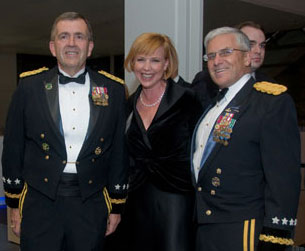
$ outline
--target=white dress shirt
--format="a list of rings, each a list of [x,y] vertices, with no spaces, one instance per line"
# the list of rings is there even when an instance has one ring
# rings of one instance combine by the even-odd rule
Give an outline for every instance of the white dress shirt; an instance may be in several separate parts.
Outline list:
[[[89,121],[90,113],[89,96],[90,86],[90,82],[89,75],[87,72],[85,79],[85,84],[81,84],[74,82],[69,83],[65,84],[58,84],[59,94],[59,104],[61,117],[61,121],[63,130],[66,148],[67,156],[67,163],[64,169],[64,172],[69,173],[77,173],[75,162],[76,162],[84,141],[87,133]],[[72,77],[76,77],[83,73],[85,69],[83,69]],[[59,69],[60,72],[64,75],[70,77],[68,74]]]
[[[210,134],[217,119],[226,107],[246,83],[250,79],[251,75],[250,74],[246,74],[237,81],[237,82],[230,86],[226,94],[220,102],[217,102],[215,106],[211,108],[202,120],[199,125],[196,133],[195,144],[195,149],[193,157],[193,164],[196,181],[198,180],[198,177],[201,166],[200,167],[202,157]]]

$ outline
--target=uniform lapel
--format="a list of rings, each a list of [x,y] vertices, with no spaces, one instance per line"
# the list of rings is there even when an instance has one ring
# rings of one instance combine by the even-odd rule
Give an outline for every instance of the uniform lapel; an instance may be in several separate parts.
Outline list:
[[[88,129],[86,137],[87,138],[90,136],[99,118],[100,114],[100,110],[98,106],[94,104],[94,103],[92,99],[92,91],[94,87],[98,87],[98,85],[92,75],[90,70],[88,70],[90,79],[90,88],[88,98],[89,96],[90,111],[90,115]]]
[[[253,88],[254,80],[251,78],[245,85],[237,94],[227,106],[221,114],[222,115],[226,112],[230,112],[234,111],[234,119],[236,120],[235,124],[239,122],[239,120],[248,108],[250,104],[249,102],[251,98],[250,97],[253,92]],[[223,147],[227,147],[220,143],[216,143],[210,154],[205,162],[202,167],[199,173],[199,177],[205,173],[204,169],[205,170],[208,169],[212,162],[219,152]],[[232,131],[231,136],[235,135],[234,134],[234,127],[233,129],[233,133]],[[230,144],[230,138],[227,143]],[[213,133],[214,129],[214,126],[213,129],[211,133]]]
[[[103,113],[102,114],[103,109],[97,105],[94,104],[92,97],[92,91],[94,87],[99,87],[103,86],[101,84],[103,83],[97,83],[97,81],[95,77],[94,78],[94,73],[89,69],[87,69],[89,74],[90,82],[90,88],[88,96],[89,100],[90,110],[90,116],[89,121],[88,128],[85,140],[82,147],[80,152],[79,155],[80,156],[90,144],[91,140],[92,139],[94,135],[94,131],[99,120]]]
[[[196,136],[199,126],[201,122],[208,112],[213,106],[212,104],[209,104],[199,119],[196,125],[192,136],[191,143],[191,159],[190,157],[191,165],[191,169],[192,173],[194,173],[193,159],[195,150]],[[195,176],[193,175],[192,176],[194,184],[196,184]]]
[[[42,106],[45,112],[46,116],[49,121],[50,126],[52,127],[59,139],[63,142],[63,138],[61,124],[61,119],[59,106],[58,85],[58,80],[57,67],[55,67],[48,72],[46,73],[46,77],[43,83],[44,93],[46,98],[46,102],[45,103],[43,98]]]

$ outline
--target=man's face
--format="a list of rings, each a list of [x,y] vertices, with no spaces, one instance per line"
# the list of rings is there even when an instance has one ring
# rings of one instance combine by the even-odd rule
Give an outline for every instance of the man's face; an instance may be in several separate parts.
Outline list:
[[[56,26],[55,36],[54,41],[50,41],[49,46],[51,52],[53,56],[57,58],[59,68],[65,72],[72,76],[85,67],[87,57],[91,55],[92,50],[94,46],[93,42],[88,40],[89,33],[85,21],[81,19],[74,20],[63,20],[58,22]]]
[[[264,33],[259,29],[253,27],[245,26],[240,30],[246,34],[250,41],[251,47],[251,54],[250,52],[251,60],[251,64],[252,72],[256,70],[263,64],[265,55],[265,47],[266,43],[265,41],[266,39]]]
[[[222,89],[230,86],[242,77],[242,76],[250,71],[250,57],[249,52],[245,52],[236,50],[233,50],[232,53],[224,55],[219,55],[218,51],[228,48],[237,49],[241,49],[237,44],[235,36],[232,34],[223,34],[217,36],[210,40],[207,46],[207,54],[213,53],[217,52],[215,58],[208,61],[208,68],[211,76],[214,82]]]

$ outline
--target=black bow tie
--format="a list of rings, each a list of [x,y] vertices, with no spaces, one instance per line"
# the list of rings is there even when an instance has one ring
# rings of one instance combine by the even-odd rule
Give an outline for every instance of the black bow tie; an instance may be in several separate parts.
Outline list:
[[[66,84],[71,82],[75,82],[80,84],[84,84],[85,82],[85,76],[87,72],[85,69],[85,72],[79,75],[78,77],[74,78],[69,77],[65,76],[60,72],[58,72],[59,78],[59,83],[62,84]]]
[[[220,102],[224,97],[228,90],[228,88],[222,88],[224,89],[220,89],[217,94],[216,98],[216,102]]]

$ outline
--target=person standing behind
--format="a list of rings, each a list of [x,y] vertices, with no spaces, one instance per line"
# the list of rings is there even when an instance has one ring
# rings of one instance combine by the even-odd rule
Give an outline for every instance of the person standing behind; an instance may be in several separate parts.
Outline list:
[[[296,217],[300,188],[300,140],[295,107],[291,98],[286,92],[287,88],[281,85],[265,82],[256,83],[251,76],[250,42],[246,35],[237,29],[229,27],[223,27],[210,31],[206,36],[204,42],[207,54],[203,57],[207,62],[210,75],[220,90],[213,105],[202,115],[197,124],[193,135],[191,156],[192,162],[193,183],[196,190],[196,218],[198,223],[197,234],[197,251],[228,251],[267,250],[280,251],[293,244],[293,230],[297,222]]]
[[[201,102],[203,109],[206,109],[211,102],[214,97],[216,97],[217,93],[218,93],[218,89],[217,85],[213,82],[207,69],[203,69],[203,70],[197,73],[194,78],[190,86],[191,89],[196,92],[196,94]]]
[[[130,185],[125,217],[129,222],[131,243],[128,250],[139,251],[178,251],[193,250],[194,236],[192,219],[194,207],[194,194],[191,182],[190,161],[190,140],[196,122],[201,113],[201,105],[196,99],[194,94],[189,88],[176,84],[173,80],[178,74],[178,60],[176,51],[169,38],[165,35],[154,33],[142,33],[133,43],[125,61],[125,68],[129,71],[133,71],[140,85],[136,91],[129,99],[130,116],[126,133],[131,161],[131,167]]]
[[[127,193],[127,167],[128,159],[124,144],[125,112],[125,89],[120,80],[112,75],[94,72],[86,67],[86,59],[90,56],[94,46],[92,30],[87,19],[75,12],[66,12],[59,16],[53,24],[49,46],[53,56],[57,58],[58,66],[50,70],[45,68],[21,74],[21,79],[10,106],[5,130],[2,159],[4,187],[7,205],[11,208],[11,227],[15,234],[21,234],[21,251],[52,251],[56,250],[75,251],[103,250],[104,236],[113,232],[120,221],[120,215]]]
[[[252,21],[246,21],[237,25],[236,28],[240,29],[249,39],[250,40],[250,44],[251,50],[250,49],[251,64],[252,76],[257,82],[264,81],[275,82],[275,80],[274,80],[260,71],[258,69],[263,65],[265,56],[265,50],[267,42],[266,39],[262,26]]]

